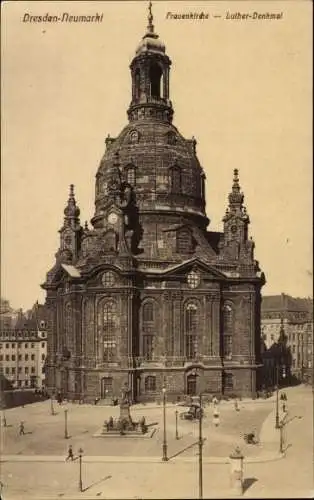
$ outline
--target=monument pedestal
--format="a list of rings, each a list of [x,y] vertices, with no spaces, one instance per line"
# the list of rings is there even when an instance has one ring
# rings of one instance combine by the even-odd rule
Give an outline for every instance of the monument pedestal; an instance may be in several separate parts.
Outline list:
[[[127,403],[121,403],[120,406],[120,420],[124,420],[130,422],[131,424],[132,420],[130,412],[130,405]]]

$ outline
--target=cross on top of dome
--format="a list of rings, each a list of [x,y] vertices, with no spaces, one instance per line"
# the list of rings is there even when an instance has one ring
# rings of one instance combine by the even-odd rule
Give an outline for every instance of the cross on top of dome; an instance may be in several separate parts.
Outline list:
[[[147,31],[136,50],[136,55],[147,52],[155,52],[165,54],[165,45],[159,38],[158,34],[154,30],[153,20],[152,7],[152,3],[150,0],[148,7],[148,20]]]

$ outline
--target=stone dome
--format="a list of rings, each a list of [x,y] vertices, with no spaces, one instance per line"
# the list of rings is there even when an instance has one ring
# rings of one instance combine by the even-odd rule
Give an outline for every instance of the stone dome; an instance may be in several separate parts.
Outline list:
[[[187,140],[182,136],[174,125],[152,117],[151,119],[145,119],[130,123],[124,128],[116,139],[110,139],[96,175],[96,196],[95,201],[96,211],[95,216],[101,214],[107,200],[108,185],[110,184],[112,173],[118,156],[121,179],[132,186],[140,212],[145,211],[182,214],[189,214],[201,218],[200,224],[203,225],[207,220],[205,212],[204,183],[205,175],[196,155],[195,146],[197,142],[193,139]]]
[[[159,38],[157,34],[153,33],[147,33],[142,39],[138,46],[136,50],[136,55],[140,55],[141,53],[150,52],[165,54],[165,45]]]

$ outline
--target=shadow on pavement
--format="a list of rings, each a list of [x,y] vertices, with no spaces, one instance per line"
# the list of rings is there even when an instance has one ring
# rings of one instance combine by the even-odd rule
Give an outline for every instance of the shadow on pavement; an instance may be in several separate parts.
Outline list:
[[[96,481],[93,483],[92,483],[88,486],[84,488],[83,487],[83,492],[85,492],[90,489],[90,488],[99,484],[104,481],[109,479],[113,477],[111,475],[107,475],[109,476],[106,476],[97,481]]]
[[[254,477],[252,478],[248,478],[244,479],[243,484],[243,493],[247,491],[254,483],[258,481],[258,479]]]
[[[178,456],[197,445],[200,442],[196,441],[195,442],[191,444],[169,457],[169,460]],[[204,437],[203,440],[203,445],[206,439]]]

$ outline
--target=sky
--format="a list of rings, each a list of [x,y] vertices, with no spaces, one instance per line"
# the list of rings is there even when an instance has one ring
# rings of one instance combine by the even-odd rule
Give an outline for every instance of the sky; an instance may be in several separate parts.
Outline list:
[[[206,212],[211,221],[209,230],[222,230],[222,221],[231,187],[234,167],[239,169],[240,184],[245,196],[245,204],[251,220],[250,233],[256,243],[255,256],[266,276],[267,282],[263,295],[286,293],[296,297],[312,295],[312,60],[312,5],[311,1],[215,2],[208,1],[170,2],[160,1],[153,2],[154,25],[172,61],[170,92],[175,112],[174,123],[185,138],[197,138],[197,153],[206,174]],[[127,122],[126,110],[130,102],[131,84],[129,65],[147,25],[147,1],[92,2],[37,2],[11,2],[2,4],[2,117],[1,296],[9,300],[13,307],[27,309],[37,300],[44,302],[45,294],[39,285],[45,281],[46,273],[54,264],[70,183],[74,184],[83,223],[93,217],[95,175],[104,150],[106,135],[117,136]],[[65,12],[74,15],[104,14],[102,23],[45,23],[23,22],[24,15],[61,15]],[[247,13],[284,12],[281,20],[226,20],[226,11]],[[207,20],[170,19],[167,14],[202,12],[210,14]]]

